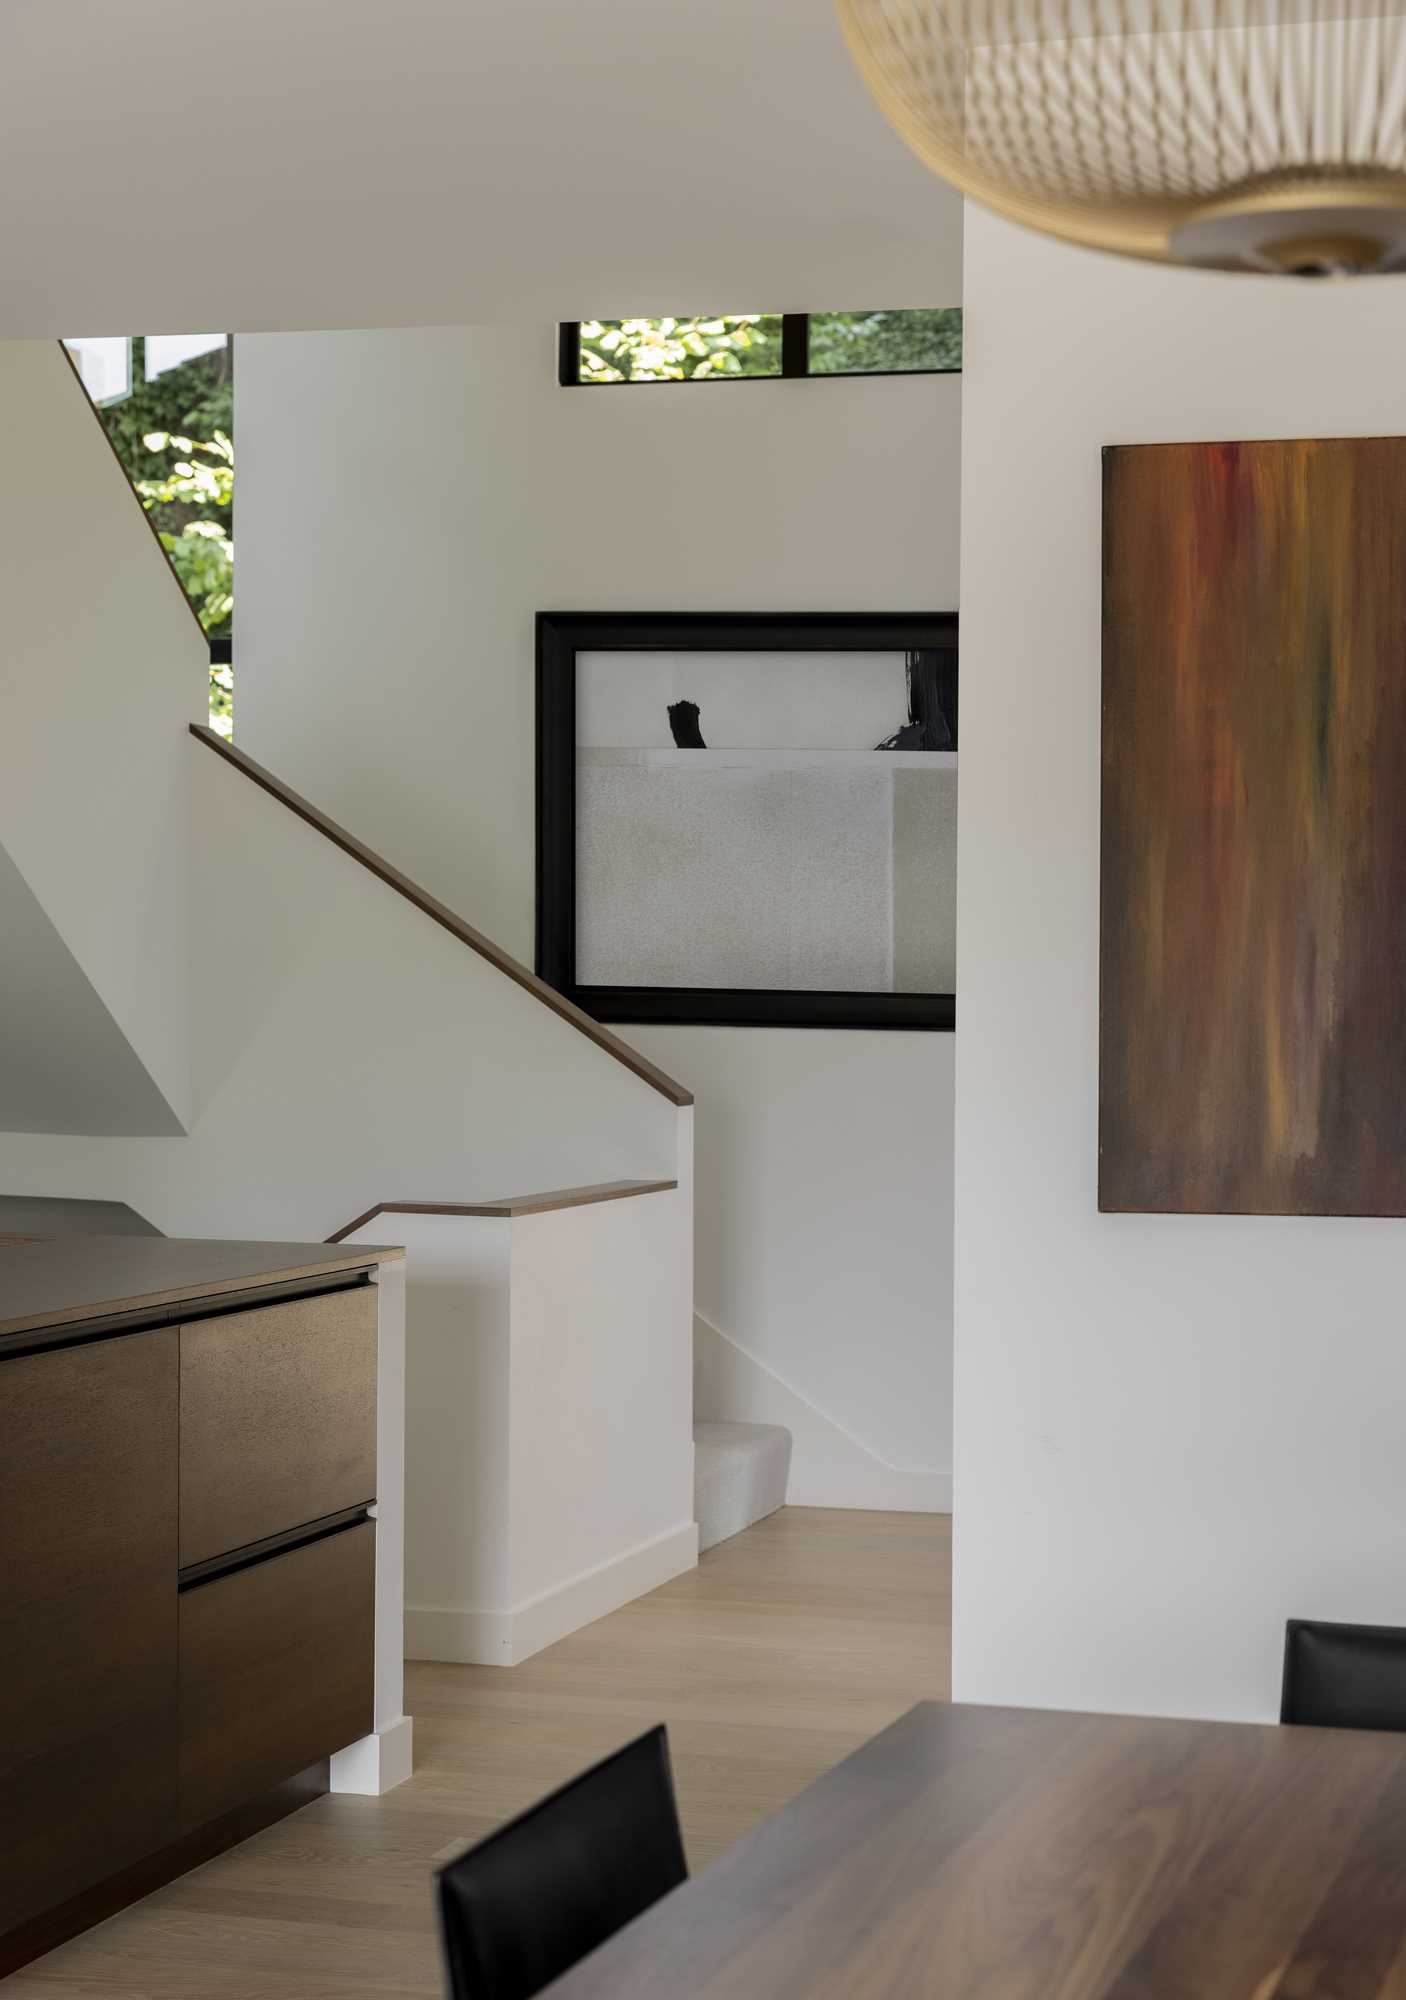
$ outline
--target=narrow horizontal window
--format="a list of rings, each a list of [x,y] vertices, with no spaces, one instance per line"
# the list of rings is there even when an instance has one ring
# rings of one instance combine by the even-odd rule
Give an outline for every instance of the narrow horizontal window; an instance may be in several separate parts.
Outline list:
[[[962,308],[945,309],[815,313],[808,316],[808,372],[813,375],[930,372],[956,372],[962,367]]]
[[[721,379],[750,376],[779,376],[782,372],[782,327],[780,315],[756,314],[650,319],[590,320],[579,323],[579,378],[581,382],[664,381]]]
[[[958,372],[962,365],[962,311],[956,307],[932,309],[646,318],[565,322],[560,327],[559,378],[563,386],[919,373]]]

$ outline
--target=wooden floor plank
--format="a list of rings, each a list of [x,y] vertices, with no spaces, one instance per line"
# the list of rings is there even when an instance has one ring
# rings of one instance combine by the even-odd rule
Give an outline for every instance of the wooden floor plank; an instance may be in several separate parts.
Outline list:
[[[416,1776],[383,1799],[326,1797],[4,1982],[4,2000],[51,2000],[98,1993],[112,2000],[156,2000],[201,1994],[215,2000],[413,2000],[443,1993],[430,1902],[430,1873],[438,1861],[654,1722],[668,1722],[688,1854],[695,1872],[921,1698],[947,1698],[950,1625],[950,1517],[788,1508],[704,1556],[698,1568],[512,1669],[417,1664],[408,1670],[407,1706],[415,1717]]]

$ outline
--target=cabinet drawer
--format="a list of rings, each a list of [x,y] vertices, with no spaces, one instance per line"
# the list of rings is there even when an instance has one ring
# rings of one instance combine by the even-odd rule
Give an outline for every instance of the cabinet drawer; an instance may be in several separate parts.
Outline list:
[[[376,1498],[376,1288],[369,1285],[184,1324],[180,1330],[180,1567],[187,1567]]]
[[[0,1361],[0,1404],[5,1426],[0,1452],[0,1935],[10,1931],[175,1838],[177,1816],[174,1702],[177,1678],[177,1607],[174,1569],[177,1466],[177,1347],[174,1329],[166,1329]]]
[[[374,1726],[374,1524],[364,1523],[180,1593],[179,1793],[182,1830],[191,1830],[354,1742]]]

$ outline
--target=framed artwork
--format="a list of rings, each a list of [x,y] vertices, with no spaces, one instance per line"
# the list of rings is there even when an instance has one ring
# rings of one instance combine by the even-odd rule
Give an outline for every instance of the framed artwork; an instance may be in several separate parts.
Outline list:
[[[537,971],[600,1021],[948,1029],[954,1025],[957,735],[957,617],[950,613],[793,615],[540,613],[537,634]]]
[[[1099,1204],[1106,1211],[1406,1216],[1406,439],[1348,439],[1111,448],[1104,457],[1104,560]]]

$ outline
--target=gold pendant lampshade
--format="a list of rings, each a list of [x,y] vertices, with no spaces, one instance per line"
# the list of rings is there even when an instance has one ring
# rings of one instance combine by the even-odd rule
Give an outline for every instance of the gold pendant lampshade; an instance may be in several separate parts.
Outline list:
[[[845,34],[860,70],[884,114],[924,161],[959,189],[1006,216],[1070,241],[1139,257],[1224,269],[1318,276],[1406,270],[1406,20],[1380,11],[1383,1],[1238,0],[838,0]]]

